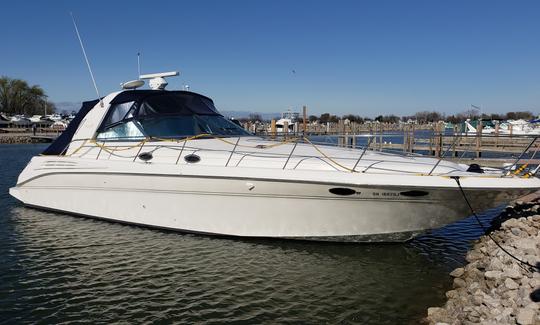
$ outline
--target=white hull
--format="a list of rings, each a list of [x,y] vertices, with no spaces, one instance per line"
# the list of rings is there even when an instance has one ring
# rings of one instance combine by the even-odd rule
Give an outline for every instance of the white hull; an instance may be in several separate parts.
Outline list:
[[[294,180],[288,179],[290,171],[268,171],[268,177],[249,176],[251,170],[225,167],[215,168],[213,174],[202,174],[199,167],[184,166],[181,174],[177,165],[168,166],[130,163],[132,168],[129,173],[120,171],[127,165],[123,162],[107,163],[94,161],[92,167],[76,166],[75,159],[63,158],[61,164],[50,164],[51,158],[35,157],[27,168],[34,171],[10,190],[10,194],[31,206],[127,223],[191,232],[246,237],[290,238],[341,241],[402,241],[426,230],[440,227],[467,216],[470,212],[453,180],[442,177],[429,177],[432,185],[416,183],[419,176],[401,176],[398,184],[394,184],[396,176],[338,173],[331,182],[298,177]],[[475,180],[478,188],[465,190],[476,209],[483,210],[531,192],[534,189],[520,188],[518,182],[515,189],[492,189],[487,177],[484,184]],[[329,188],[346,188],[356,190],[355,194],[347,196],[331,194]],[[420,190],[429,193],[424,196],[405,196],[402,192]],[[463,178],[462,183],[467,187],[468,179]],[[380,185],[372,184],[375,178]]]

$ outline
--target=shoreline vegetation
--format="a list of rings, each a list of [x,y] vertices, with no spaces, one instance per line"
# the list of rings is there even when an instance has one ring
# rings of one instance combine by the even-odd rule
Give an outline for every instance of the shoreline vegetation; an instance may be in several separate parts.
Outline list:
[[[49,101],[45,91],[38,85],[29,85],[25,80],[10,78],[6,76],[0,76],[0,112],[9,115],[23,114],[27,115],[44,114],[50,114],[57,110],[53,102]]]
[[[425,322],[429,324],[445,325],[470,324],[510,324],[533,325],[540,324],[540,270],[523,265],[501,250],[487,234],[476,241],[466,256],[467,265],[454,270],[449,274],[453,279],[453,288],[446,292],[447,301],[444,306],[428,308]],[[488,232],[504,248],[517,257],[533,266],[540,267],[540,192],[512,204],[508,206],[503,213],[494,219]]]

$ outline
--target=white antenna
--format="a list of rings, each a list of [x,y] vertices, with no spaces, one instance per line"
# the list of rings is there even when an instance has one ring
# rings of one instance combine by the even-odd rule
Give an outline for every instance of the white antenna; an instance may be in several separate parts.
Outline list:
[[[140,78],[141,73],[140,64],[140,52],[138,52],[137,55],[138,72],[139,80]]]
[[[71,17],[74,25],[77,36],[85,59],[92,81],[98,97],[99,98],[100,106],[104,107],[101,97],[99,93],[95,79],[88,59],[85,50],[82,40],[79,33],[78,28],[76,23],[72,12],[70,12]]]

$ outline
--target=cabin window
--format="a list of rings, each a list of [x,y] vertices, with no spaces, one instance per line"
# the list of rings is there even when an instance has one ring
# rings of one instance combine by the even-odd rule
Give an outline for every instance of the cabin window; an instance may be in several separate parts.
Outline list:
[[[132,111],[134,107],[134,101],[118,104],[111,107],[107,116],[103,124],[106,127],[119,122],[126,118],[132,117]]]
[[[224,135],[248,135],[249,133],[239,126],[233,122],[220,116],[201,115],[203,116],[197,116],[198,120],[198,123],[201,127],[204,133]]]
[[[142,128],[146,134],[152,137],[172,137],[179,136],[181,137],[204,133],[199,126],[195,116],[155,116],[157,117],[139,119],[142,127]]]
[[[129,121],[106,129],[106,131],[99,133],[97,137],[98,140],[116,140],[128,138],[129,139],[141,139],[146,137],[141,131],[134,121]]]

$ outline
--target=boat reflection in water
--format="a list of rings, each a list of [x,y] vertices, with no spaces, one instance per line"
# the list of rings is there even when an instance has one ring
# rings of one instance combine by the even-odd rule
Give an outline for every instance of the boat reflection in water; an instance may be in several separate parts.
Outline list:
[[[23,207],[12,207],[5,221],[11,225],[0,230],[11,236],[3,244],[3,263],[0,267],[0,289],[7,294],[0,301],[3,318],[11,322],[22,321],[64,322],[86,320],[111,322],[136,320],[140,322],[181,320],[188,323],[204,321],[205,323],[240,322],[260,323],[269,320],[280,323],[306,321],[321,323],[329,321],[388,324],[417,322],[425,313],[427,306],[440,304],[450,283],[448,272],[460,262],[468,244],[463,238],[478,230],[471,222],[457,232],[428,236],[404,245],[351,245],[272,240],[238,240],[164,232],[47,212]]]

